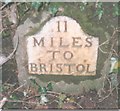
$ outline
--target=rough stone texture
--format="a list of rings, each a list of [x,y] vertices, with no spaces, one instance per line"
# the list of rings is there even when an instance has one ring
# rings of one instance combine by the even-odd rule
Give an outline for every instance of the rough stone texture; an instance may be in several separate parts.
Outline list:
[[[105,73],[102,73],[102,76],[100,78],[96,79],[90,79],[90,77],[85,77],[84,82],[81,78],[84,78],[80,76],[81,77],[76,76],[76,77],[71,76],[67,77],[63,75],[64,76],[60,76],[54,75],[52,77],[48,75],[38,75],[32,74],[31,76],[28,72],[28,63],[27,48],[27,44],[26,40],[28,36],[25,36],[29,34],[29,36],[31,32],[33,33],[33,30],[30,29],[40,29],[42,23],[46,21],[49,17],[49,14],[43,11],[42,18],[38,17],[40,21],[38,21],[38,24],[33,22],[34,21],[30,18],[27,19],[23,24],[18,27],[13,41],[14,41],[14,45],[15,47],[16,40],[19,35],[19,46],[16,54],[16,58],[18,70],[18,77],[20,85],[24,84],[26,82],[24,81],[29,81],[29,78],[30,76],[35,77],[37,83],[41,85],[42,86],[46,86],[50,81],[53,85],[53,91],[62,92],[68,93],[79,94],[83,92],[83,90],[89,91],[89,89],[96,89],[98,90],[102,88],[103,86],[103,84]],[[73,80],[78,83],[76,83],[72,82]],[[65,80],[69,81],[69,83],[65,81]],[[37,33],[36,30],[34,33]],[[28,83],[27,85],[29,85],[29,82]],[[81,80],[79,80],[80,77]],[[58,81],[56,80],[59,79]],[[75,77],[75,81],[74,79]]]
[[[0,57],[2,53],[2,34],[0,33]],[[0,9],[0,32],[2,30],[2,11]],[[0,86],[2,83],[2,68],[0,68]],[[1,2],[0,5],[1,7]]]
[[[37,34],[32,36],[29,36],[27,40],[28,63],[29,69],[29,73],[36,74],[46,74],[65,75],[85,75],[83,76],[90,75],[96,75],[96,67],[97,57],[98,53],[97,52],[99,43],[98,42],[98,38],[93,37],[88,35],[83,32],[80,26],[76,21],[71,18],[64,16],[58,16],[53,18],[45,24],[41,31]]]
[[[29,78],[28,73],[27,64],[28,56],[27,58],[27,53],[26,48],[27,50],[26,43],[26,39],[25,35],[29,32],[30,32],[31,28],[33,28],[37,27],[50,17],[51,16],[47,14],[49,13],[43,12],[39,22],[39,24],[34,24],[29,18],[23,23],[25,24],[20,25],[17,29],[16,34],[15,34],[13,42],[14,42],[14,48],[18,37],[19,37],[19,43],[18,48],[16,54],[16,58],[18,69],[18,77],[20,84],[21,84],[25,83],[28,79]]]

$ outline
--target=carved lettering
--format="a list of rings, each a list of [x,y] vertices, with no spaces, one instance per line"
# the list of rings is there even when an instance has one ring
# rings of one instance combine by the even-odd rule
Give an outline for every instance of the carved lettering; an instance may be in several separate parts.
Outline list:
[[[59,51],[47,51],[47,52],[52,54],[51,58],[52,57],[51,61],[52,60],[54,60],[58,57],[55,57],[61,52]]]
[[[27,37],[27,49],[28,61],[28,65],[29,73],[34,74],[40,74],[67,75],[88,76],[92,75],[96,75],[97,55],[98,48],[99,44],[99,39],[96,37],[89,36],[88,34],[84,33],[84,32],[77,21],[71,18],[64,16],[56,16],[58,17],[53,18],[45,24],[42,28],[37,34]]]
[[[73,42],[72,46],[75,47],[82,47],[82,42],[81,37],[73,37]]]
[[[65,51],[64,54],[64,59],[69,60],[73,58],[73,53],[69,51]]]
[[[64,32],[67,32],[67,21],[64,21]],[[61,32],[60,27],[60,21],[57,21],[58,28],[57,26],[58,29],[58,32]]]
[[[33,47],[38,46],[42,45],[40,46],[44,47],[44,37],[41,38],[39,42],[34,36],[33,38],[34,43]]]

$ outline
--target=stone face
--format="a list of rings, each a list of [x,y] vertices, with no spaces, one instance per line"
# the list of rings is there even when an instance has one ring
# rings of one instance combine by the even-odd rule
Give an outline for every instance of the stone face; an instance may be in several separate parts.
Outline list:
[[[44,11],[34,17],[33,15],[28,18],[28,19],[24,21],[24,23],[17,27],[17,29],[15,35],[13,39],[13,44],[15,49],[17,39],[18,39],[19,36],[19,45],[16,54],[16,59],[18,71],[18,78],[20,85],[25,85],[25,88],[27,88],[32,85],[31,84],[30,78],[33,77],[37,83],[41,85],[42,87],[46,87],[49,82],[51,82],[53,86],[53,91],[61,93],[61,92],[73,94],[81,94],[85,91],[87,92],[91,89],[96,89],[97,91],[103,88],[103,86],[104,78],[109,71],[108,67],[107,69],[105,68],[110,66],[108,59],[106,64],[105,62],[107,58],[106,54],[102,53],[103,52],[98,51],[99,56],[98,57],[90,57],[95,60],[98,60],[94,62],[98,64],[94,64],[95,68],[97,67],[96,75],[94,76],[89,75],[89,76],[74,76],[70,73],[65,75],[62,75],[66,73],[58,73],[58,75],[53,75],[45,73],[45,74],[38,73],[38,74],[34,72],[35,73],[30,74],[28,68],[28,63],[30,59],[29,55],[30,55],[32,59],[36,59],[36,57],[32,58],[33,56],[33,52],[36,53],[35,50],[30,50],[30,48],[28,45],[29,43],[32,47],[33,44],[31,44],[32,42],[33,37],[40,40],[39,35],[41,32],[38,30],[44,31],[43,30],[44,29],[45,31],[43,32],[47,32],[46,28],[45,30],[44,28],[41,30],[41,29],[47,20],[48,21],[47,23],[47,24],[50,23],[48,20],[51,18],[49,12]],[[89,49],[93,48],[95,51],[95,47],[97,49],[98,45],[98,39],[93,37],[92,38],[92,46],[95,43],[94,47],[89,47]],[[85,35],[85,37],[91,37],[84,33],[78,23],[74,20],[67,17],[67,18],[77,24],[80,28],[80,30],[79,31]],[[40,47],[37,49],[43,51],[49,49],[50,51],[49,47],[44,47],[44,50],[40,49],[39,49]],[[72,39],[70,35],[65,42],[66,43],[68,43],[68,39]],[[76,30],[76,27],[71,27],[73,31]],[[56,61],[58,60],[62,63],[64,62],[58,58]],[[46,42],[51,37],[46,37],[45,39],[47,38]],[[100,36],[100,42],[99,44],[101,44],[102,39]],[[63,49],[65,50],[65,51],[69,49],[67,47]],[[52,18],[51,21],[53,20],[54,23],[55,19],[56,18]],[[53,49],[58,49],[54,45],[54,48],[50,48]],[[60,37],[58,36],[57,36],[53,38],[55,39]],[[97,50],[95,53],[94,51],[93,51],[96,55],[97,56]],[[28,56],[28,51],[31,51],[31,54],[30,52]],[[84,58],[80,56],[81,52],[80,51],[79,57]],[[73,17],[76,19],[78,19],[74,16],[70,16]],[[39,55],[44,54],[39,52]],[[82,36],[80,37],[83,39],[85,38]],[[77,54],[76,53],[74,57],[76,57]],[[62,50],[62,46],[61,48],[57,47]],[[44,64],[45,62],[41,59]],[[60,29],[62,30],[61,27],[60,25]],[[28,35],[32,35],[33,36],[28,36]],[[50,27],[51,28],[53,25],[50,26]],[[51,33],[47,33],[45,34],[49,34]],[[62,35],[64,34],[60,34],[58,35]],[[30,39],[31,39],[31,43],[30,43]],[[86,53],[86,55],[90,55],[88,54]],[[80,73],[82,75],[84,74],[82,72],[82,74]],[[75,50],[79,51],[78,49]],[[51,43],[49,42],[48,42],[49,44]],[[54,43],[58,44],[55,42],[54,42]],[[46,56],[45,59],[47,59]],[[76,63],[75,60],[74,63]],[[67,31],[68,33],[68,28]]]
[[[28,69],[30,74],[45,74],[64,75],[82,75],[86,76],[91,75],[96,75],[97,54],[98,50],[98,38],[93,37],[88,35],[84,33],[80,26],[76,21],[71,18],[64,16],[59,16],[53,18],[44,25],[41,31],[36,34],[37,35],[29,36],[27,39],[27,44],[28,64]]]

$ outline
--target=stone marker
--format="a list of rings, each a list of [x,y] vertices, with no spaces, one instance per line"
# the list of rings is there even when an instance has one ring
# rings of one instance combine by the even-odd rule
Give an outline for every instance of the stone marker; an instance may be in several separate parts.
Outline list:
[[[98,38],[93,37],[88,35],[84,33],[79,24],[74,19],[64,16],[58,16],[53,18],[45,24],[41,30],[37,34],[32,36],[28,36],[27,40],[27,44],[28,64],[28,72],[31,74],[47,74],[52,75],[50,74],[59,75],[66,75],[89,76],[96,75],[96,69],[98,50]]]
[[[18,78],[20,85],[22,85],[26,84],[25,88],[31,84],[30,78],[33,77],[36,81],[36,82],[42,86],[46,86],[49,82],[51,82],[53,86],[53,91],[58,92],[63,92],[73,94],[79,94],[83,92],[85,89],[85,91],[89,91],[89,89],[94,89],[99,90],[103,87],[104,77],[106,73],[103,73],[99,72],[101,64],[103,67],[104,65],[104,61],[102,64],[99,62],[104,55],[100,56],[98,56],[98,42],[99,42],[98,38],[93,37],[88,35],[83,32],[79,24],[80,20],[79,19],[78,24],[75,19],[71,19],[75,17],[71,17],[59,16],[52,18],[48,12],[44,11],[40,13],[42,14],[37,14],[35,17],[31,16],[25,20],[25,22],[18,27],[15,34],[14,39],[14,48],[18,37],[19,37],[19,43],[18,48],[16,54],[16,59],[18,71]]]

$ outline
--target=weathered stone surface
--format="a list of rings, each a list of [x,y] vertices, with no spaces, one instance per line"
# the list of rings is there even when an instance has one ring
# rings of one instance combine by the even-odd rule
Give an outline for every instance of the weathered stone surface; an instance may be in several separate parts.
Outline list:
[[[0,57],[2,53],[2,35],[0,33]],[[2,28],[2,11],[0,11],[0,28],[2,31],[3,26]],[[2,68],[0,68],[0,86],[2,83]],[[0,5],[1,7],[1,2]]]
[[[17,50],[16,57],[18,72],[18,77],[20,85],[26,84],[25,83],[26,80],[28,86],[32,84],[31,83],[29,80],[30,76],[35,77],[36,82],[42,86],[46,86],[49,82],[51,82],[53,86],[53,91],[60,92],[70,93],[75,94],[79,94],[83,92],[85,89],[85,91],[89,91],[89,89],[94,89],[98,90],[102,88],[103,86],[104,77],[105,73],[102,73],[102,75],[100,76],[101,73],[98,73],[97,72],[96,77],[95,79],[93,75],[91,79],[91,76],[80,76],[66,75],[44,75],[40,74],[36,75],[34,74],[30,75],[28,71],[28,62],[27,43],[28,35],[32,35],[40,31],[40,29],[43,25],[42,23],[46,21],[49,17],[49,14],[45,12],[42,13],[44,14],[38,14],[43,16],[41,17],[37,16],[37,17],[39,21],[35,21],[37,20],[31,17],[30,17],[22,24],[18,27],[13,41],[14,41],[14,48],[15,46],[18,35],[19,37],[19,46]],[[105,65],[103,64],[98,64],[97,67],[99,68],[100,65]],[[98,59],[101,60],[102,57],[100,55]],[[87,34],[84,35],[88,36]]]
[[[35,35],[31,36],[28,37],[27,42],[28,64],[29,72],[29,73],[36,74],[45,74],[64,75],[78,75],[76,76],[82,75],[86,76],[91,75],[96,75],[96,71],[98,43],[98,38],[93,37],[88,35],[84,33],[80,26],[76,21],[71,18],[64,16],[59,16],[53,18],[45,24],[41,31]]]
[[[34,28],[38,27],[50,17],[50,15],[46,12],[44,11],[41,15],[38,20],[39,20],[38,23],[34,23],[32,20],[32,19],[34,20],[34,18],[32,18],[32,17],[27,19],[28,20],[24,20],[26,21],[18,27],[15,34],[13,41],[14,43],[14,47],[16,46],[16,42],[19,36],[19,41],[18,48],[16,54],[16,59],[18,70],[18,75],[19,83],[22,84],[23,84],[28,81],[29,76],[28,74],[27,63],[28,59],[27,54],[26,39],[25,35],[26,37],[26,33],[27,35],[32,29],[36,29]]]

